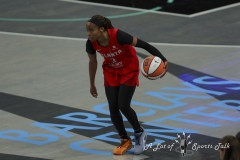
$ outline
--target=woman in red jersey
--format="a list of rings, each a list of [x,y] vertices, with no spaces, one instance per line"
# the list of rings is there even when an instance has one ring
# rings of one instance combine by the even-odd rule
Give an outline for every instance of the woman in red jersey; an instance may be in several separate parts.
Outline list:
[[[132,148],[132,142],[125,129],[121,113],[125,116],[134,129],[135,142],[134,151],[135,154],[140,154],[143,152],[146,141],[147,135],[143,127],[141,127],[135,112],[130,105],[135,89],[139,84],[139,61],[133,46],[143,48],[151,54],[159,57],[165,62],[165,71],[162,76],[164,76],[167,71],[168,63],[167,59],[153,46],[137,38],[132,36],[125,32],[113,27],[109,19],[100,15],[91,16],[91,19],[87,21],[86,26],[88,37],[86,44],[86,51],[89,57],[89,65],[90,87],[90,92],[95,99],[98,95],[95,83],[95,78],[97,67],[96,51],[102,55],[104,59],[102,66],[103,70],[105,91],[109,106],[110,116],[113,123],[120,137],[121,144],[113,150],[113,154],[120,155],[124,154],[128,150]]]

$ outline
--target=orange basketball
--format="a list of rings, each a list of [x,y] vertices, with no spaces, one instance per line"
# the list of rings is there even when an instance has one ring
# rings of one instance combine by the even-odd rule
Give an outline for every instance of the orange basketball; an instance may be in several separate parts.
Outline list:
[[[140,68],[141,68],[141,72],[143,75],[145,77],[151,80],[154,80],[160,78],[160,76],[164,73],[165,69],[165,65],[164,63],[159,57],[155,56],[149,56],[145,58],[142,62]]]

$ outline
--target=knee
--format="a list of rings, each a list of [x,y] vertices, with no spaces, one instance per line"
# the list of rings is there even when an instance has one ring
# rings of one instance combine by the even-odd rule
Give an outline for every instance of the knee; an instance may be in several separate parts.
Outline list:
[[[127,113],[130,109],[131,108],[130,105],[119,105],[119,109],[123,114]]]
[[[109,110],[111,115],[118,114],[119,112],[119,107],[116,105],[112,106],[109,106]]]

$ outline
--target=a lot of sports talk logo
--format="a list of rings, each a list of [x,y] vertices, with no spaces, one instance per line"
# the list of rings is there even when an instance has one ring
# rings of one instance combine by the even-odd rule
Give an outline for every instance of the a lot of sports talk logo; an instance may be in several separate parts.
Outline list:
[[[160,143],[155,146],[154,147],[152,143],[147,144],[144,148],[144,150],[152,149],[152,151],[156,152],[156,151],[164,149],[168,149],[170,151],[174,151],[179,153],[183,155],[181,156],[191,156],[195,153],[193,152],[196,151],[200,149],[211,149],[218,150],[221,148],[230,148],[230,144],[228,143],[225,144],[219,143],[215,145],[209,144],[202,144],[194,143],[190,133],[188,136],[183,130],[182,135],[180,135],[177,133],[176,139],[174,139],[172,144],[162,144]]]

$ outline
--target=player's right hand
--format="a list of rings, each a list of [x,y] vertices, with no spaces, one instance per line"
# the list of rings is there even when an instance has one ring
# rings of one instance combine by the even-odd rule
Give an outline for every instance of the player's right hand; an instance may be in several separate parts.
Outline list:
[[[167,73],[168,69],[168,61],[166,61],[164,62],[165,68],[164,66],[165,69],[163,74],[162,74],[160,78],[161,78]]]
[[[95,86],[91,86],[90,88],[90,92],[93,97],[97,98],[98,95],[97,90]]]

